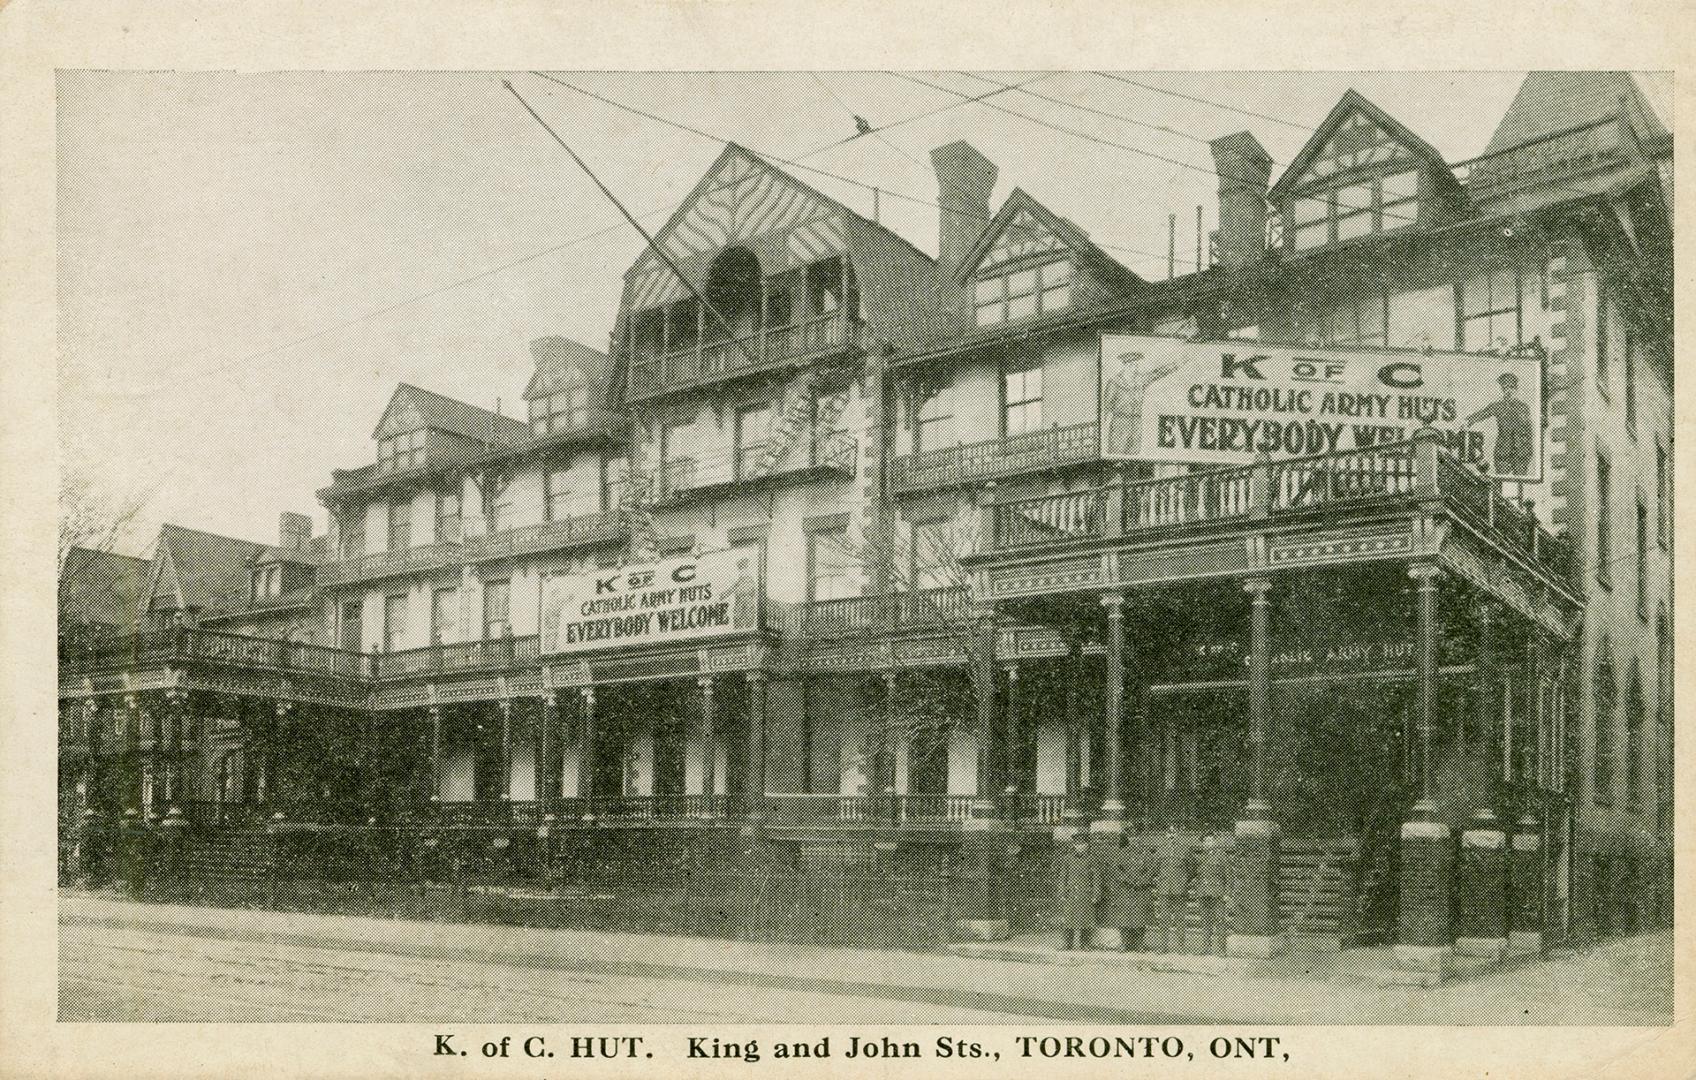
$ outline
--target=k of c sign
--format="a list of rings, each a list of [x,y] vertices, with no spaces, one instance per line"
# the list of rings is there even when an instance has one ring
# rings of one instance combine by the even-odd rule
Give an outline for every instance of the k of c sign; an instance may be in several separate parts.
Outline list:
[[[758,550],[741,548],[581,574],[556,575],[543,580],[541,650],[547,654],[705,638],[756,629],[759,623],[760,571]]]
[[[1244,464],[1262,453],[1284,458],[1357,450],[1404,441],[1427,425],[1444,433],[1451,449],[1469,463],[1481,463],[1498,479],[1537,480],[1542,472],[1543,387],[1541,362],[1534,357],[1269,346],[1249,341],[1197,342],[1141,335],[1101,335],[1100,427],[1103,458],[1193,464]]]

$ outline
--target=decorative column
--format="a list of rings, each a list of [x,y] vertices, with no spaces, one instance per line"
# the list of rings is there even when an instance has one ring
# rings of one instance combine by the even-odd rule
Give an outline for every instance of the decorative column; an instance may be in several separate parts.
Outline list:
[[[704,817],[710,820],[716,818],[716,704],[714,679],[710,676],[701,676],[696,680],[701,696],[703,758],[701,771]]]
[[[1541,954],[1543,947],[1544,903],[1545,899],[1545,868],[1540,822],[1537,816],[1528,811],[1519,818],[1507,858],[1509,877],[1509,917],[1508,950],[1515,954]]]
[[[1077,635],[1071,634],[1068,644],[1068,676],[1065,680],[1063,712],[1064,734],[1065,801],[1062,822],[1055,830],[1055,839],[1059,842],[1069,842],[1083,824],[1085,815],[1080,804],[1082,757],[1080,722],[1080,688],[1083,676],[1082,645]]]
[[[1506,837],[1492,809],[1483,806],[1474,813],[1468,828],[1463,833],[1455,886],[1457,905],[1455,951],[1460,954],[1500,961],[1508,951],[1506,879],[1507,868]]]
[[[1021,815],[1020,796],[1023,790],[1023,747],[1019,664],[1010,663],[1005,666],[1006,681],[1005,726],[1003,756],[1006,805],[1004,816],[1011,821],[1017,822]]]
[[[763,826],[766,779],[766,736],[767,676],[764,671],[752,670],[746,674],[748,693],[748,758],[747,775],[748,827],[745,831],[757,834]]]
[[[124,731],[121,770],[123,793],[120,804],[124,810],[141,808],[141,789],[139,745],[140,737],[141,708],[139,698],[132,694],[125,697]]]
[[[995,753],[994,727],[996,709],[995,658],[998,630],[993,606],[984,606],[975,612],[972,655],[972,677],[976,708],[976,795],[965,827],[972,829],[987,829],[995,827],[996,817],[994,777]]]
[[[443,737],[441,707],[432,705],[428,710],[431,726],[431,784],[429,798],[430,803],[439,803],[441,799],[441,791],[443,775],[442,749]]]
[[[175,805],[184,797],[181,790],[185,766],[183,747],[183,732],[186,721],[187,692],[174,687],[166,691],[166,721],[168,733],[165,798],[170,807]]]
[[[878,775],[874,785],[874,795],[886,797],[873,802],[885,802],[887,819],[893,824],[899,820],[897,792],[897,763],[899,739],[898,731],[896,671],[889,671],[882,674],[882,718]]]
[[[553,764],[555,715],[557,706],[553,690],[544,690],[540,703],[533,747],[534,767],[534,793],[540,809],[545,809],[546,803],[559,795],[559,787],[555,780],[559,774]]]
[[[1286,948],[1279,915],[1281,836],[1269,804],[1266,782],[1266,762],[1270,712],[1271,653],[1269,603],[1270,577],[1249,578],[1243,585],[1250,597],[1249,682],[1249,742],[1251,772],[1249,798],[1234,828],[1237,843],[1236,914],[1232,931],[1227,937],[1227,951],[1229,955],[1264,958],[1279,955]]]
[[[511,716],[513,705],[510,699],[502,698],[497,702],[501,717],[500,796],[503,803],[510,804],[512,797],[512,731]]]
[[[1126,652],[1125,629],[1125,593],[1109,591],[1100,598],[1107,616],[1106,649],[1105,724],[1106,789],[1100,817],[1091,824],[1092,833],[1118,834],[1124,831],[1126,812],[1121,731],[1124,714]]]
[[[1452,954],[1450,885],[1453,871],[1450,828],[1438,819],[1432,791],[1431,748],[1437,702],[1437,636],[1436,599],[1439,569],[1432,563],[1413,565],[1408,572],[1417,584],[1418,767],[1420,796],[1401,832],[1400,889],[1397,958],[1403,966],[1441,978]]]
[[[1496,614],[1489,599],[1481,596],[1475,603],[1474,614],[1477,625],[1476,688],[1475,751],[1485,764],[1488,773],[1493,776],[1501,772],[1498,746],[1502,745],[1499,735],[1502,712],[1500,690],[1500,675],[1496,637],[1498,629]],[[1457,749],[1467,749],[1463,725],[1457,724]]]
[[[593,687],[584,687],[579,690],[581,709],[578,740],[579,746],[578,764],[579,772],[578,792],[583,806],[582,820],[586,824],[594,824],[595,770],[596,721],[595,710],[595,692]]]

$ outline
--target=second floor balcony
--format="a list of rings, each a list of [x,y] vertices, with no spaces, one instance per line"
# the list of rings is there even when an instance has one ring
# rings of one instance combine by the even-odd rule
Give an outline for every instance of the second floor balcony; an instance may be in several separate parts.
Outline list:
[[[469,563],[577,549],[612,543],[621,543],[627,537],[629,525],[624,511],[613,509],[601,512],[571,515],[559,519],[485,532],[468,530],[464,543],[464,557]]]
[[[890,465],[890,487],[895,494],[970,484],[1095,460],[1099,449],[1099,426],[1095,421],[1040,430],[993,440],[935,448],[893,458]]]
[[[464,545],[457,541],[443,541],[435,543],[360,554],[321,564],[317,571],[317,581],[320,587],[376,581],[410,574],[434,571],[459,562],[464,558]]]
[[[706,454],[674,456],[663,462],[653,475],[652,490],[656,502],[675,502],[721,494],[741,486],[804,482],[821,477],[852,478],[857,466],[857,440],[843,432],[829,432],[810,436],[803,434],[786,444],[770,440],[738,448]]]

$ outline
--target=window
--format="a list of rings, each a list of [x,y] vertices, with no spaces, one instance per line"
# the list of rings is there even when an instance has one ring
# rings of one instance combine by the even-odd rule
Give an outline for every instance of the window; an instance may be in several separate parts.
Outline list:
[[[1604,290],[1599,294],[1596,312],[1596,331],[1595,336],[1596,346],[1595,369],[1597,382],[1604,391],[1608,388],[1611,365],[1610,316],[1610,306],[1607,294]]]
[[[1598,581],[1611,588],[1611,562],[1612,558],[1611,539],[1611,464],[1607,458],[1598,453],[1596,461],[1595,513],[1596,527],[1596,537],[1594,567]]]
[[[952,587],[958,584],[954,570],[959,553],[951,545],[950,522],[944,521],[913,524],[913,540],[911,580],[915,589],[919,591]]]
[[[978,280],[974,286],[974,301],[977,325],[982,327],[1058,311],[1071,307],[1073,271],[1071,259],[1065,258],[1038,266]]]
[[[458,490],[438,492],[436,499],[435,534],[436,542],[458,543],[462,538],[462,493]]]
[[[1416,223],[1419,212],[1419,171],[1411,169],[1358,181],[1295,197],[1290,204],[1292,245],[1299,250],[1347,240]]]
[[[449,587],[434,590],[432,594],[431,615],[431,644],[445,644],[457,637],[456,630],[458,611],[458,588]]]
[[[1388,331],[1386,344],[1399,348],[1417,348],[1428,347],[1439,350],[1454,350],[1456,342],[1455,298],[1451,286],[1447,284],[1421,290],[1389,293],[1388,302]]]
[[[340,648],[347,652],[363,652],[363,600],[343,601],[340,611],[341,630],[340,637]]]
[[[629,483],[629,459],[623,455],[603,457],[601,467],[601,510],[608,511],[619,509],[624,504]]]
[[[1639,618],[1645,622],[1649,620],[1648,593],[1648,510],[1640,492],[1636,500],[1635,536],[1636,604]]]
[[[340,553],[342,558],[355,558],[365,553],[365,516],[363,507],[345,512],[339,519],[341,527],[340,538]]]
[[[510,581],[505,579],[487,581],[483,582],[483,591],[484,635],[486,639],[495,639],[510,636]]]
[[[1607,805],[1611,800],[1614,772],[1614,714],[1617,702],[1617,680],[1611,646],[1604,634],[1599,642],[1593,688],[1594,710],[1594,757],[1592,773],[1593,801],[1599,805]]]
[[[388,550],[393,551],[403,550],[411,547],[411,514],[412,506],[409,501],[389,502],[387,509],[388,531]]]
[[[1337,346],[1355,345],[1382,346],[1386,345],[1388,312],[1386,295],[1380,293],[1341,300],[1326,316],[1323,332],[1326,344]]]
[[[1649,779],[1646,773],[1647,762],[1643,753],[1643,723],[1647,714],[1647,706],[1637,660],[1633,658],[1629,679],[1625,705],[1626,733],[1626,781],[1628,802],[1635,807],[1642,808]]]
[[[1624,380],[1625,412],[1625,420],[1628,433],[1635,436],[1636,432],[1637,409],[1635,344],[1630,324],[1622,321],[1621,335],[1623,339],[1622,360]]]
[[[403,594],[385,597],[384,610],[383,647],[385,652],[393,653],[405,647],[408,609],[408,597]]]
[[[423,429],[388,437],[378,440],[378,454],[379,472],[397,471],[422,465],[425,461],[425,446],[426,434]]]
[[[919,386],[915,398],[917,404],[913,429],[913,452],[918,453],[927,450],[956,444],[953,384],[932,387]]]
[[[669,307],[666,314],[666,328],[668,351],[674,352],[694,349],[699,341],[701,310],[697,301],[692,297],[677,301]]]
[[[504,476],[492,475],[485,482],[484,494],[485,528],[488,535],[502,531],[510,525],[513,506],[511,491],[510,478]]]
[[[1520,288],[1517,270],[1511,267],[1493,269],[1457,284],[1459,299],[1459,349],[1476,352],[1512,347],[1520,344]]]
[[[545,505],[545,515],[547,522],[561,521],[571,516],[575,509],[568,464],[549,464],[544,473]]]
[[[529,406],[532,427],[536,434],[541,435],[583,428],[588,420],[590,386],[579,383],[531,400]]]
[[[1665,550],[1669,544],[1670,497],[1669,466],[1668,456],[1665,446],[1657,438],[1656,453],[1656,535],[1658,545]]]
[[[749,471],[757,467],[772,438],[771,429],[773,407],[770,401],[739,407],[735,414],[735,474],[739,478]]]
[[[281,591],[281,575],[279,566],[272,565],[256,568],[252,575],[252,599],[259,600],[279,596]]]
[[[1004,363],[1002,373],[1002,435],[1007,438],[1042,428],[1043,371],[1041,355]]]
[[[847,525],[836,528],[816,531],[808,533],[808,599],[813,601],[839,599],[858,595],[856,584],[857,566],[848,548]]]

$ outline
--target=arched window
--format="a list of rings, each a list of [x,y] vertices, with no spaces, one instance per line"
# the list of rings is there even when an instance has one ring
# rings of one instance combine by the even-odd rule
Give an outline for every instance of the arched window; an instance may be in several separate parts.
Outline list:
[[[1598,642],[1593,683],[1593,732],[1592,800],[1597,804],[1606,805],[1611,801],[1614,783],[1614,718],[1618,697],[1617,677],[1611,644],[1605,633]]]
[[[704,294],[707,301],[723,319],[722,323],[709,312],[706,321],[706,335],[709,340],[724,340],[726,324],[734,337],[739,339],[758,334],[762,325],[762,271],[758,259],[745,248],[731,247],[717,255],[708,272]]]
[[[1640,808],[1647,788],[1646,762],[1643,754],[1643,729],[1647,708],[1638,658],[1633,657],[1630,665],[1625,707],[1626,731],[1626,778],[1628,804]]]

